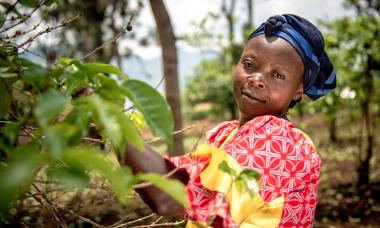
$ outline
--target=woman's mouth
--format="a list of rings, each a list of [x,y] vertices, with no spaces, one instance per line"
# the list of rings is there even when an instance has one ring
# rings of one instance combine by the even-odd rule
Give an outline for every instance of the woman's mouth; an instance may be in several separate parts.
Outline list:
[[[266,103],[267,102],[266,99],[261,98],[257,96],[251,92],[249,91],[242,91],[242,96],[244,96],[252,100],[254,100],[258,101],[262,103]]]

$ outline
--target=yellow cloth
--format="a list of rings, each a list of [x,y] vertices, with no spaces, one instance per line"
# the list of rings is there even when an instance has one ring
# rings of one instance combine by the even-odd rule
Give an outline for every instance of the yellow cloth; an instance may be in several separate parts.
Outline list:
[[[235,171],[237,176],[243,170],[235,159],[223,150],[203,144],[199,146],[199,149],[190,155],[198,157],[197,156],[211,155],[211,159],[208,166],[201,172],[201,182],[204,187],[210,190],[220,192],[226,196],[230,206],[230,213],[234,221],[241,227],[249,228],[252,227],[278,227],[282,214],[284,202],[284,197],[282,196],[266,204],[258,192],[258,185],[256,181],[248,184],[256,185],[256,194],[252,197],[248,191],[239,191],[237,184],[234,180],[234,177],[222,171],[219,166],[223,161],[227,163],[229,167]],[[208,227],[207,225],[197,222],[189,221],[186,227]]]

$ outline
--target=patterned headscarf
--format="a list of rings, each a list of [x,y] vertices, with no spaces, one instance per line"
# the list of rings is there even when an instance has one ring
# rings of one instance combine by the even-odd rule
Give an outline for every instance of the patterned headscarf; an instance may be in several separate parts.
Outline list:
[[[312,100],[316,100],[334,89],[336,85],[336,72],[327,54],[324,49],[324,40],[322,34],[315,26],[305,19],[295,15],[285,14],[280,16],[279,15],[271,17],[249,36],[248,40],[258,35],[263,34],[267,36],[278,36],[290,43],[297,51],[303,60],[305,70],[304,73],[304,91]]]

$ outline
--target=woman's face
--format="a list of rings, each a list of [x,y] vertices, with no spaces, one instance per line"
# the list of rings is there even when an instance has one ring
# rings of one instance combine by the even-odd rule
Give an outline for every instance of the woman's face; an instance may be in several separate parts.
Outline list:
[[[263,35],[259,35],[248,41],[244,49],[239,62],[236,67],[234,81],[234,93],[235,99],[239,107],[241,115],[240,123],[243,124],[255,117],[263,115],[272,115],[280,117],[286,113],[291,100],[297,100],[302,96],[303,90],[303,83],[304,65],[302,60],[296,50],[286,41],[281,38],[274,36],[267,37]]]

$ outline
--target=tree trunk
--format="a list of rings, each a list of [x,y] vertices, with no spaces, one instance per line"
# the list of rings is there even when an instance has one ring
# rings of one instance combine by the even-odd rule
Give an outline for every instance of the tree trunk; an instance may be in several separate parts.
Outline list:
[[[373,75],[371,72],[372,59],[369,57],[368,64],[368,69],[365,75],[366,80],[365,84],[367,93],[366,92],[366,97],[362,104],[362,110],[365,122],[367,149],[365,155],[364,160],[362,160],[360,165],[358,169],[358,174],[359,176],[357,185],[360,196],[361,195],[365,194],[369,188],[370,182],[369,178],[370,172],[370,159],[372,158],[373,150],[373,146],[374,142],[372,116],[370,106],[373,95]]]
[[[248,18],[246,27],[247,26],[252,27],[253,25],[253,0],[247,0],[248,14]]]
[[[178,80],[177,57],[176,40],[168,13],[162,0],[150,0],[151,7],[155,20],[160,42],[161,43],[163,60],[165,85],[165,89],[166,97],[172,110],[175,122],[175,130],[182,130],[182,120],[180,98],[179,85]],[[183,137],[182,133],[178,133],[174,135],[174,151],[171,151],[170,155],[180,155],[184,153],[183,142]]]
[[[330,124],[330,132],[329,130],[330,134],[329,137],[331,142],[336,143],[337,141],[336,125],[337,118],[336,117],[334,113],[334,116],[331,121]]]

